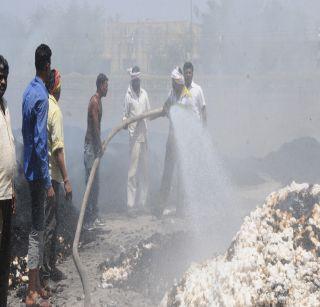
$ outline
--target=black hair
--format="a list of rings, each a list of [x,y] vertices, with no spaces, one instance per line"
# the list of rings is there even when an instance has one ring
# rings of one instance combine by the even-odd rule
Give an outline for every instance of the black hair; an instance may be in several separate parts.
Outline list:
[[[9,73],[9,66],[7,61],[1,54],[0,57],[0,66],[4,71],[4,72],[7,76]]]
[[[47,83],[47,88],[50,93],[51,93],[52,89],[53,89],[55,82],[55,69],[52,69],[50,72],[49,79]]]
[[[184,71],[188,69],[191,69],[193,73],[194,69],[193,64],[190,62],[185,62],[184,67],[183,65],[183,69]]]
[[[44,71],[46,66],[48,63],[51,64],[51,57],[52,53],[50,47],[44,44],[42,44],[38,46],[35,52],[35,66],[37,71]]]
[[[106,75],[102,73],[101,73],[97,76],[96,83],[97,89],[99,89],[102,84],[106,81],[108,81],[108,79]]]
[[[135,73],[140,72],[140,68],[138,66],[134,66],[132,69],[132,73]]]

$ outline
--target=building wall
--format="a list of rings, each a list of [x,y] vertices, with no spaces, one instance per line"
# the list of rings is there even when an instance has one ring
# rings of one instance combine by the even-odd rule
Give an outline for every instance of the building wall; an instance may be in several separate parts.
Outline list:
[[[133,65],[139,65],[142,71],[146,73],[163,73],[173,65],[180,65],[183,61],[188,60],[198,61],[199,53],[199,42],[201,30],[199,25],[193,24],[191,29],[190,23],[185,21],[169,22],[147,22],[121,23],[123,22],[108,22],[107,27],[105,43],[105,52],[103,56],[107,70],[111,73],[121,73],[125,72],[127,68]]]

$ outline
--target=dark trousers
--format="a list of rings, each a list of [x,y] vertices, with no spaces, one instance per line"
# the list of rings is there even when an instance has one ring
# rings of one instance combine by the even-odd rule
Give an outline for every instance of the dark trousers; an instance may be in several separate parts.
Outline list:
[[[92,223],[98,216],[98,207],[99,185],[99,169],[97,169],[92,186],[90,195],[89,196],[87,207],[85,213],[84,219],[84,223]],[[85,144],[84,153],[85,176],[85,182],[87,186],[87,184],[91,171],[94,162],[96,158],[96,156],[94,152],[93,147],[91,144]]]
[[[11,227],[12,207],[12,199],[7,200],[0,200],[0,306],[3,307],[7,306],[7,300],[8,282],[10,267],[10,252],[11,248],[10,247]]]
[[[59,223],[59,219],[58,212],[60,204],[60,188],[61,186],[59,182],[52,180],[52,184],[55,194],[55,198],[51,200],[46,202],[45,213],[45,220],[44,243],[44,248],[43,267],[42,272],[45,277],[49,277],[51,271],[55,268],[57,252],[56,251],[57,234],[57,230]]]

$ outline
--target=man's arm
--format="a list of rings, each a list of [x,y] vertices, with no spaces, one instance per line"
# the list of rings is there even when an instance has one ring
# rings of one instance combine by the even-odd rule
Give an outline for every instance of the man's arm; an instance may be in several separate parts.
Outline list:
[[[207,119],[206,104],[202,88],[200,86],[200,97],[201,113],[201,117],[204,128],[205,127],[207,126]]]
[[[170,107],[172,106],[172,100],[171,93],[165,102],[163,106],[163,109],[162,116],[170,117],[169,116]]]
[[[146,92],[146,98],[147,112],[151,110],[151,108],[148,95]]]
[[[202,122],[204,127],[208,126],[207,125],[207,116],[206,107],[205,104],[202,108],[201,113]]]
[[[51,181],[49,174],[48,163],[47,135],[47,126],[48,106],[48,102],[44,100],[40,100],[36,103],[35,110],[35,116],[36,120],[34,128],[34,139],[35,151],[39,161],[40,165],[40,170],[42,177],[44,181],[45,187],[47,190],[51,190],[50,188],[52,188]],[[50,191],[50,196],[52,196],[51,193],[53,191]]]
[[[127,120],[129,117],[130,111],[129,98],[127,93],[125,96],[124,102],[123,113],[123,121]],[[128,129],[128,128],[127,124],[124,128],[124,129]]]
[[[58,148],[54,153],[54,155],[58,165],[60,171],[64,182],[64,186],[67,200],[71,200],[72,198],[72,187],[69,179],[68,176],[65,160],[64,149],[62,148]]]
[[[98,104],[96,100],[94,100],[90,102],[89,112],[93,122],[93,141],[95,153],[97,156],[102,150],[102,145],[100,135],[100,131],[99,112],[99,108]]]
[[[68,199],[72,199],[72,188],[69,180],[65,161],[64,148],[63,125],[63,119],[60,110],[58,110],[53,114],[52,123],[53,123],[52,128],[52,136],[51,134],[52,142],[52,148],[53,154],[58,166],[64,182],[64,186],[66,194],[66,198]]]

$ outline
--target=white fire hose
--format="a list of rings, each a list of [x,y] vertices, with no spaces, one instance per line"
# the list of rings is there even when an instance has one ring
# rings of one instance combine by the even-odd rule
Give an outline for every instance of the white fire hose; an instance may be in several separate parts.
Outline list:
[[[91,307],[91,296],[88,278],[87,273],[80,259],[78,250],[79,242],[84,216],[92,186],[96,172],[99,166],[100,161],[109,143],[114,136],[123,129],[130,124],[141,120],[146,118],[150,118],[152,120],[164,115],[163,108],[159,108],[148,112],[144,113],[135,117],[130,118],[124,121],[119,125],[112,129],[106,140],[102,143],[102,152],[100,156],[96,158],[93,164],[87,184],[82,203],[81,207],[74,239],[73,244],[73,258],[79,274],[80,276],[84,292],[84,307]]]

